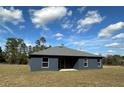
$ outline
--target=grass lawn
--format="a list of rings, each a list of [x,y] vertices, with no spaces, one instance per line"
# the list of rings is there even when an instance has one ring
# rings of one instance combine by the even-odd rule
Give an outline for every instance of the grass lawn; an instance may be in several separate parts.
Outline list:
[[[120,87],[120,86],[124,87],[124,67],[114,66],[104,66],[104,68],[103,69],[95,70],[83,70],[71,72],[67,72],[51,71],[46,71],[30,72],[29,67],[26,65],[6,65],[0,64],[0,86],[12,86],[10,87],[18,86],[22,87],[22,86],[26,87],[35,86],[41,86],[45,87],[49,86],[53,87],[57,86],[58,87],[64,86],[62,87],[68,87],[75,86],[73,87],[84,86],[103,86],[108,87],[115,86]]]

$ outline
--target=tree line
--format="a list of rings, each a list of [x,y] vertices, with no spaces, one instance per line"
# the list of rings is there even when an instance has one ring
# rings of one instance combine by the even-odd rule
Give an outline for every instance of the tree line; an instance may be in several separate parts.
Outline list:
[[[27,46],[23,39],[17,38],[7,38],[7,40],[6,44],[4,48],[6,49],[2,50],[1,46],[0,48],[0,63],[16,64],[27,64],[28,62],[29,55],[34,52],[38,52],[37,51],[45,49],[50,47],[52,46],[46,47],[48,46],[45,46],[46,41],[45,37],[40,37],[38,40],[37,39],[35,43],[37,44],[34,46]]]
[[[30,54],[34,52],[40,51],[41,50],[49,48],[50,46],[49,47],[45,46],[46,41],[45,37],[40,37],[37,41],[36,39],[35,46],[27,46],[23,39],[17,38],[7,38],[7,40],[6,44],[4,48],[4,50],[2,50],[1,46],[0,48],[0,63],[16,64],[27,64],[29,59],[28,59]],[[102,62],[104,63],[102,64],[109,65],[123,65],[124,67],[124,56],[116,55],[109,55],[105,57],[104,57]]]
[[[116,55],[107,55],[107,56],[103,58],[103,64],[108,65],[120,65],[124,66],[124,56]]]

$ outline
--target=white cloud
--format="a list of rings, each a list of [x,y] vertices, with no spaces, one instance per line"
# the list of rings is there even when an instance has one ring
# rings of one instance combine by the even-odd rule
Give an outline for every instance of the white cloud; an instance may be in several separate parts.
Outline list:
[[[62,39],[62,37],[58,37],[55,39],[60,40]]]
[[[99,34],[97,35],[100,37],[107,37],[111,36],[113,32],[120,30],[124,28],[124,22],[117,22],[119,23],[112,24],[101,30]]]
[[[67,9],[64,7],[47,7],[43,8],[39,10],[30,10],[31,18],[33,25],[34,23],[37,28],[42,27],[46,27],[47,24],[58,19],[60,19],[65,16],[67,15]]]
[[[24,22],[22,11],[18,9],[14,9],[14,7],[12,7],[9,9],[3,8],[5,7],[0,7],[0,23],[4,23],[9,22],[14,24],[15,25],[16,25],[21,22]]]
[[[35,44],[30,41],[31,40],[25,39],[24,41],[27,46],[35,46]]]
[[[79,40],[79,38],[74,36],[75,35],[72,35],[68,37],[69,38],[64,41],[68,42],[65,44],[68,46],[73,46],[73,45],[80,49],[81,48],[86,44],[86,40]]]
[[[113,50],[108,50],[106,54],[107,55],[114,55],[115,51]]]
[[[93,26],[92,25],[100,23],[100,22],[105,18],[101,16],[98,12],[99,11],[88,11],[85,17],[86,18],[83,18],[79,20],[78,21],[77,32],[79,33],[83,31],[87,31],[89,27]]]
[[[81,13],[87,8],[84,6],[82,7],[81,7],[76,10],[80,11],[78,12]]]
[[[124,39],[124,33],[119,33],[121,34],[118,34],[112,37],[112,39]]]
[[[93,54],[97,55],[101,55],[102,54],[96,52]]]
[[[50,45],[53,45],[47,42],[45,44],[46,47],[52,46]]]
[[[77,45],[75,46],[80,50],[82,50],[82,48],[85,44],[85,42],[83,41],[76,41],[72,42],[73,45]]]
[[[59,33],[57,33],[53,36],[58,37],[63,37],[63,34]]]
[[[69,24],[65,24],[67,23],[63,24],[62,23],[62,28],[67,29],[65,28],[70,28]]]
[[[67,15],[70,16],[72,15],[72,11],[70,11],[72,10],[68,11]]]
[[[99,11],[88,11],[88,13],[87,13],[85,18],[83,19],[81,19],[78,21],[80,25],[84,27],[87,26],[94,24],[99,23],[103,20],[103,16],[102,18],[101,15],[97,12]]]
[[[90,26],[88,27],[84,27],[84,28],[80,26],[81,27],[78,27],[75,31],[78,33],[84,32],[89,30],[91,27]]]
[[[57,40],[61,40],[64,36],[64,35],[60,33],[57,33],[53,36],[56,37]]]
[[[116,52],[112,50],[109,50],[106,52],[111,53]]]
[[[20,24],[18,23],[24,22],[22,10],[16,9],[13,7],[8,8],[0,7],[0,29],[2,29],[0,32],[0,33],[4,33],[8,32],[14,35],[14,34],[13,30],[6,25],[6,23],[11,23],[15,25]]]
[[[20,29],[24,29],[26,27],[24,25],[20,25],[19,27]]]
[[[79,46],[83,46],[85,43],[82,41],[76,41],[72,43]]]
[[[13,30],[4,24],[0,24],[0,33],[4,33],[8,32],[14,35],[14,34]]]
[[[73,25],[71,21],[68,20],[66,21],[62,24],[61,25],[63,29],[69,29],[73,27]]]
[[[106,44],[105,47],[112,48],[120,48],[124,47],[124,44],[118,43],[113,43],[109,44]]]

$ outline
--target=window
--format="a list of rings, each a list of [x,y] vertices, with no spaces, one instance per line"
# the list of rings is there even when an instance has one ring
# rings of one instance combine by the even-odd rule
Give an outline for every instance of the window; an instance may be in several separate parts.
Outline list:
[[[99,67],[101,67],[101,59],[97,59],[98,68]]]
[[[48,58],[43,58],[43,62],[48,62]]]
[[[48,58],[44,57],[46,58],[43,58],[42,64],[42,68],[48,68],[49,66],[48,62]]]
[[[83,62],[84,66],[84,67],[88,67],[88,59],[84,59],[84,64]]]

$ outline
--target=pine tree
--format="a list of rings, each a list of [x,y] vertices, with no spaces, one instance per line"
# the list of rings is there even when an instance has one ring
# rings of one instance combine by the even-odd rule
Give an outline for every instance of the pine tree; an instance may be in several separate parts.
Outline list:
[[[0,63],[4,63],[5,61],[4,53],[3,52],[1,46],[0,49]]]

